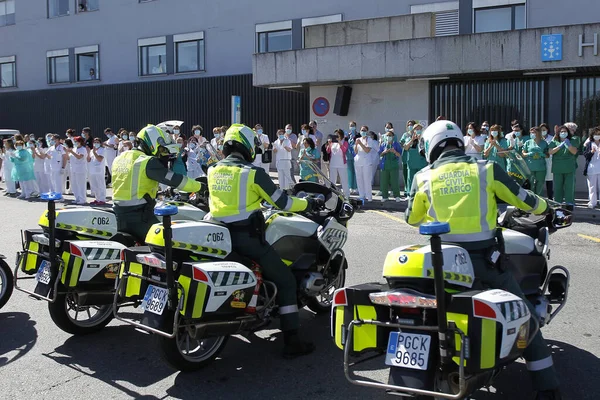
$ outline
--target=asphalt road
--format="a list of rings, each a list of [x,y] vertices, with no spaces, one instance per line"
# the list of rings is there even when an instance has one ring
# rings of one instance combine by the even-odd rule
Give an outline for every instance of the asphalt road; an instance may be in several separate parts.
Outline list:
[[[85,337],[74,337],[61,331],[52,323],[45,303],[33,300],[20,292],[15,292],[9,302],[0,312],[0,399],[56,399],[85,398],[119,399],[132,398],[158,399],[169,398],[234,399],[381,399],[389,397],[378,390],[354,386],[345,380],[342,365],[342,353],[329,338],[329,316],[315,316],[307,311],[301,312],[303,334],[316,342],[317,350],[314,354],[292,361],[279,358],[282,338],[276,324],[256,335],[232,338],[220,358],[210,368],[191,374],[178,373],[167,366],[159,358],[153,338],[115,321],[100,333]],[[554,352],[555,362],[563,384],[564,399],[580,400],[600,398],[600,391],[593,378],[600,376],[600,343],[599,296],[600,280],[598,255],[600,251],[600,230],[598,225],[579,223],[552,235],[552,264],[561,264],[570,268],[572,275],[570,299],[563,312],[543,332]],[[402,222],[402,214],[373,211],[357,212],[350,224],[350,238],[346,246],[350,266],[347,281],[348,285],[380,280],[382,265],[387,251],[397,246],[425,241],[415,230]],[[1,197],[0,250],[13,265],[15,252],[20,249],[20,229],[34,227],[46,204]],[[480,391],[473,398],[481,400],[512,399],[516,400],[533,398],[524,363],[517,363],[508,368],[489,391]],[[363,365],[364,374],[383,381],[386,377],[382,359]]]

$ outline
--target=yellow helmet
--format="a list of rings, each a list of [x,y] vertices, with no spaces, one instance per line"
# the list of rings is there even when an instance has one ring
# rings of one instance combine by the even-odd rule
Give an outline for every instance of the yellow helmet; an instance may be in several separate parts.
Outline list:
[[[233,150],[239,152],[245,157],[248,162],[254,161],[256,153],[255,152],[255,146],[260,146],[260,142],[254,130],[242,124],[232,124],[226,132],[224,139],[224,143],[223,152],[225,156],[229,155]]]
[[[144,153],[154,156],[163,156],[171,154],[176,154],[179,149],[176,144],[174,145],[169,134],[164,133],[162,129],[152,124],[149,124],[140,130],[136,136],[139,142],[139,146]]]

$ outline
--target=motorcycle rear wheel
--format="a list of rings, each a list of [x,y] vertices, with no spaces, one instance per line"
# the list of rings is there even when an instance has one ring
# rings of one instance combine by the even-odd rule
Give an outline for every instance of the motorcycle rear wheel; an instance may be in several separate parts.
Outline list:
[[[171,366],[180,371],[187,372],[191,372],[199,370],[212,363],[225,347],[230,336],[223,336],[193,339],[185,328],[179,328],[175,338],[171,339],[163,336],[158,336],[159,347],[162,358]]]
[[[309,299],[306,304],[309,309],[317,314],[329,314],[331,310],[333,297],[333,292],[338,289],[344,287],[345,281],[345,269],[342,269],[339,280],[335,285],[331,287],[330,292],[327,296],[316,296]]]
[[[8,265],[4,260],[0,259],[0,308],[2,308],[8,301],[12,295],[13,291],[14,279],[13,274]]]
[[[76,302],[73,293],[63,293],[58,295],[55,303],[48,303],[48,307],[51,318],[56,325],[62,330],[73,335],[85,335],[97,332],[103,329],[113,318],[112,305],[84,306],[79,306]],[[77,318],[80,313],[85,313],[89,318],[86,320],[81,320]],[[74,317],[69,313],[75,312]],[[91,311],[96,311],[93,315]]]

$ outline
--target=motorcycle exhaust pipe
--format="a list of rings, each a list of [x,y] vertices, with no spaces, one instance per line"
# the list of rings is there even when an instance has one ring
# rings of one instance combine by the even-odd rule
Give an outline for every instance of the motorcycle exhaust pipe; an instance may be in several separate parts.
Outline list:
[[[246,319],[231,321],[226,321],[203,323],[194,326],[190,336],[194,338],[201,337],[211,337],[224,336],[236,334],[249,328],[256,324],[257,320],[255,317]]]
[[[114,297],[114,293],[108,292],[79,292],[74,295],[78,305],[82,306],[103,305],[108,305],[113,303]]]

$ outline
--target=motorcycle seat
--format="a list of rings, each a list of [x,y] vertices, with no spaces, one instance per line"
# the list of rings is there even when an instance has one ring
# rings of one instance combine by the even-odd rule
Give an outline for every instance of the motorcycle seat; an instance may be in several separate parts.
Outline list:
[[[131,235],[127,233],[123,232],[117,232],[114,236],[110,238],[111,241],[115,241],[124,245],[127,247],[132,247],[136,245],[136,239]]]
[[[97,207],[91,206],[90,208],[94,209],[95,210],[106,212],[113,214],[115,214],[113,208],[111,207]]]

